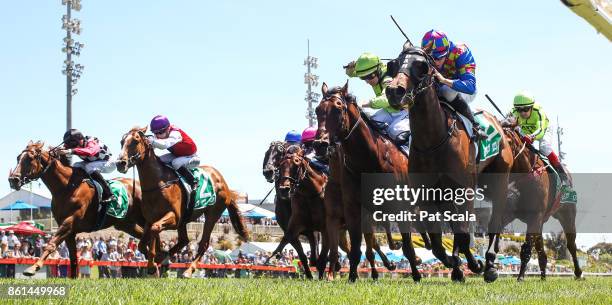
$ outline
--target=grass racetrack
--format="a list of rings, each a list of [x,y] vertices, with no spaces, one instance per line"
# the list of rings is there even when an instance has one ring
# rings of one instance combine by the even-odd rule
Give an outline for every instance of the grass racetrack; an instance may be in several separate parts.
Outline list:
[[[543,282],[537,277],[530,277],[524,282],[518,284],[514,278],[504,277],[491,284],[487,284],[479,277],[471,277],[463,284],[453,283],[447,278],[424,279],[420,284],[413,283],[411,279],[382,279],[377,282],[367,279],[361,279],[355,284],[350,284],[344,279],[332,282],[291,279],[119,279],[110,280],[106,279],[71,280],[63,279],[41,280],[1,280],[0,284],[70,284],[69,296],[61,299],[8,299],[3,295],[0,300],[1,304],[200,304],[409,304],[552,304],[612,304],[612,277],[591,277],[583,281],[576,281],[570,278],[549,278]]]
[[[122,279],[74,280],[61,279],[43,280],[0,280],[0,284],[70,284],[69,296],[61,299],[7,299],[4,294],[0,299],[0,304],[199,304],[378,304],[539,304],[612,304],[612,277],[591,277],[583,281],[576,281],[570,278],[559,278],[549,277],[544,283],[537,277],[528,277],[525,282],[519,283],[513,278],[506,277],[498,279],[495,283],[487,284],[479,277],[467,278],[466,283],[451,283],[449,278],[424,279],[420,284],[413,283],[411,279],[384,279],[374,282],[370,279],[361,279],[355,284],[350,284],[344,279],[332,282],[289,279]]]

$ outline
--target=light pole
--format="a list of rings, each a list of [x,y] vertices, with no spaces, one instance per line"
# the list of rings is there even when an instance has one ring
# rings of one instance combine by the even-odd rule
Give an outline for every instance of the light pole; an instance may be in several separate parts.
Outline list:
[[[318,68],[318,58],[310,56],[309,49],[309,39],[308,42],[308,50],[307,57],[304,61],[304,65],[307,67],[307,71],[304,76],[304,83],[307,84],[307,90],[305,100],[307,101],[308,105],[306,117],[308,119],[308,123],[309,127],[313,127],[316,121],[316,117],[313,105],[319,101],[320,95],[319,93],[312,92],[312,87],[318,86],[318,81],[319,77],[311,72],[311,69],[315,69]]]
[[[77,57],[80,56],[81,49],[84,47],[84,44],[73,40],[71,34],[80,35],[81,31],[80,23],[81,25],[80,19],[72,19],[71,14],[72,10],[80,11],[81,7],[81,0],[62,0],[62,5],[66,5],[66,13],[62,18],[62,29],[66,31],[66,36],[63,40],[64,44],[62,48],[62,52],[66,53],[66,58],[62,72],[62,74],[66,75],[66,95],[67,99],[66,126],[67,130],[72,129],[72,97],[79,91],[74,87],[80,78],[83,72],[84,66],[80,64],[76,64],[72,59],[73,55]]]
[[[563,128],[559,125],[559,119],[557,115],[557,135],[558,147],[559,157],[561,160],[562,162],[565,158],[566,153],[562,152],[561,147],[562,142],[561,137],[564,133],[564,132]]]

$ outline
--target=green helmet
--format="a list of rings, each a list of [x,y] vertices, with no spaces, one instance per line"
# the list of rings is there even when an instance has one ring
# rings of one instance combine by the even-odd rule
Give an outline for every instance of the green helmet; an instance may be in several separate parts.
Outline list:
[[[514,97],[514,101],[513,103],[514,107],[518,107],[529,106],[533,105],[535,101],[534,97],[529,93],[527,92],[520,92]]]
[[[357,60],[355,66],[355,72],[357,77],[363,77],[368,75],[376,71],[379,67],[381,62],[379,57],[373,54],[365,52]]]

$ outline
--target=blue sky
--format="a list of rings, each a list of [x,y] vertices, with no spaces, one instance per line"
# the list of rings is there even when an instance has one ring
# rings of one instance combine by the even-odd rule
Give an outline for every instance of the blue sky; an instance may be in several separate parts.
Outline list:
[[[431,27],[445,31],[453,41],[465,41],[472,50],[476,59],[479,96],[473,105],[494,111],[484,97],[484,93],[491,95],[503,109],[509,109],[513,95],[523,89],[531,90],[552,119],[559,117],[565,130],[563,147],[570,167],[574,172],[612,172],[612,145],[607,138],[608,117],[612,112],[609,90],[612,67],[610,42],[557,1],[472,1],[460,6],[450,1],[425,2],[387,1],[384,5],[369,1],[270,1],[262,2],[242,1],[85,1],[82,10],[74,15],[82,20],[83,33],[76,39],[86,44],[78,61],[86,66],[74,104],[73,126],[102,139],[118,155],[120,136],[134,125],[145,125],[157,113],[165,114],[197,141],[203,163],[214,165],[224,174],[231,187],[248,192],[251,198],[261,198],[270,188],[261,175],[261,159],[270,141],[280,139],[290,129],[301,130],[306,127],[303,77],[307,38],[311,39],[311,53],[319,58],[320,68],[315,72],[328,84],[337,85],[347,81],[341,66],[366,50],[387,58],[396,56],[404,40],[387,15],[393,13],[415,44]],[[58,1],[7,1],[0,12],[0,99],[3,115],[0,123],[4,132],[0,166],[6,172],[15,165],[15,157],[30,139],[59,143],[65,128],[65,79],[61,73],[63,63],[61,17],[65,10]],[[370,97],[372,92],[363,81],[352,79],[349,87],[361,100]],[[2,193],[10,191],[6,179],[1,179],[0,186]]]

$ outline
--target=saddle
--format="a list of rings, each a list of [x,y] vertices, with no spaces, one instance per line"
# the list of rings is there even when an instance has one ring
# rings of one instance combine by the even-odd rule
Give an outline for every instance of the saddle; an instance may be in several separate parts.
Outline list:
[[[402,140],[398,141],[393,140],[388,134],[387,131],[389,124],[384,122],[378,121],[372,119],[364,112],[360,110],[360,114],[365,123],[369,126],[379,135],[395,145],[407,158],[409,154],[409,150],[411,134],[409,130],[399,135],[398,138],[402,138]]]

